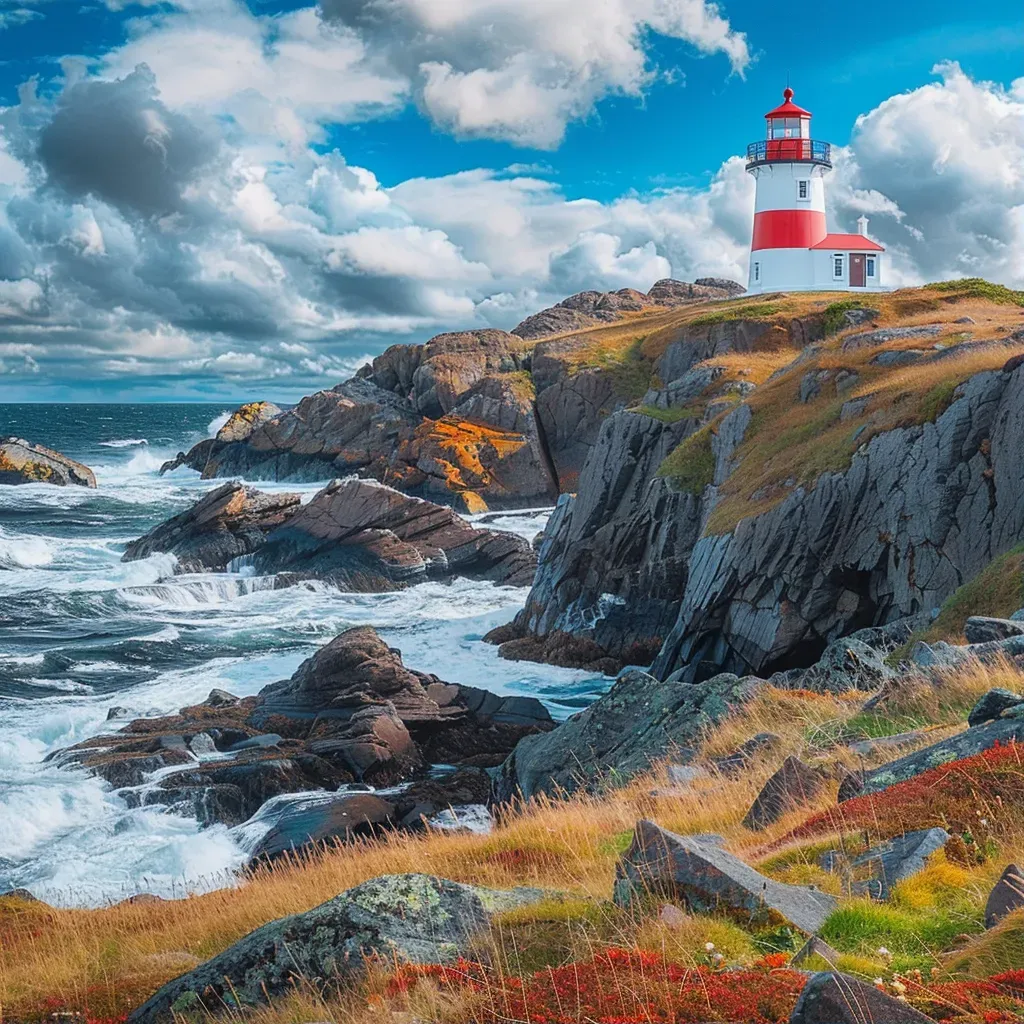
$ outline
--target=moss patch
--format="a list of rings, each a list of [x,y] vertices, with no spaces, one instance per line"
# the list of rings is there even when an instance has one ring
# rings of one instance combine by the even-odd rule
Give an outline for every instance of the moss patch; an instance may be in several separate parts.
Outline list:
[[[744,306],[712,311],[698,316],[689,321],[688,326],[692,327],[703,326],[732,321],[766,319],[783,311],[783,306],[776,303],[752,303]]]
[[[714,480],[715,460],[712,448],[713,424],[708,424],[685,439],[665,458],[657,472],[657,476],[669,478],[676,488],[699,496]]]
[[[826,336],[836,333],[845,326],[844,314],[851,310],[864,307],[862,300],[850,299],[833,303],[826,307],[823,314],[823,329]]]
[[[1024,306],[1024,291],[1010,289],[1003,285],[990,282],[980,278],[965,278],[934,283],[925,287],[952,295],[958,299],[977,298],[1000,304],[1008,304]]]

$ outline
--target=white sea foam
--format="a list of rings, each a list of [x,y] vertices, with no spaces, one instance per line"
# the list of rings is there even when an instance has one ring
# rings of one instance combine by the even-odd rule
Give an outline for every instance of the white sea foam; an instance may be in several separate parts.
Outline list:
[[[13,535],[0,528],[0,568],[10,569],[17,568],[37,568],[51,564],[54,559],[54,546],[52,541],[45,537],[27,534]]]
[[[125,448],[148,445],[148,440],[144,438],[132,438],[128,439],[121,439],[102,442],[98,442],[101,447],[120,448]]]
[[[207,429],[207,436],[214,437],[219,431],[228,421],[232,415],[232,411],[223,411],[208,424]]]

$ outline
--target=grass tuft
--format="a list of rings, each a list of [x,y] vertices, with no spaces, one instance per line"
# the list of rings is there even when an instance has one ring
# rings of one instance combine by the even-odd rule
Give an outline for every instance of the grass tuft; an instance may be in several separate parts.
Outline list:
[[[680,490],[699,496],[714,481],[715,459],[712,448],[713,424],[708,424],[685,439],[664,459],[657,472],[658,477],[666,477]]]

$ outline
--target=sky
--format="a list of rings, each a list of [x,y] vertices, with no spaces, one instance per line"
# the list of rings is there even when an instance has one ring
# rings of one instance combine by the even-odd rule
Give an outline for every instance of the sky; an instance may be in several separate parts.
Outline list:
[[[778,103],[787,80],[813,117],[812,137],[833,143],[834,170],[826,182],[830,229],[852,232],[861,213],[888,251],[887,280],[894,286],[973,275],[1024,288],[1024,14],[1018,1],[899,3],[879,9],[835,4],[792,6],[684,0],[92,0],[0,0],[0,401],[294,400],[333,385],[390,344],[421,341],[443,331],[513,326],[527,315],[583,289],[649,288],[658,278],[747,277],[754,190],[740,154],[764,133],[763,113]]]

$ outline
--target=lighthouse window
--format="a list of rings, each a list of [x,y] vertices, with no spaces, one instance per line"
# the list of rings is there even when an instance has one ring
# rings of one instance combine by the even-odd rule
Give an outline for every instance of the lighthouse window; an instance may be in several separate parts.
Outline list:
[[[757,282],[760,280],[760,266],[759,262],[754,262],[754,281]]]
[[[798,195],[798,200],[807,200],[809,197],[809,180],[802,179],[797,181]]]
[[[840,279],[843,277],[844,267],[844,258],[842,254],[835,254],[833,258],[833,275],[835,279]]]
[[[876,258],[868,256],[866,260],[866,273],[867,277],[875,277],[876,269]]]

